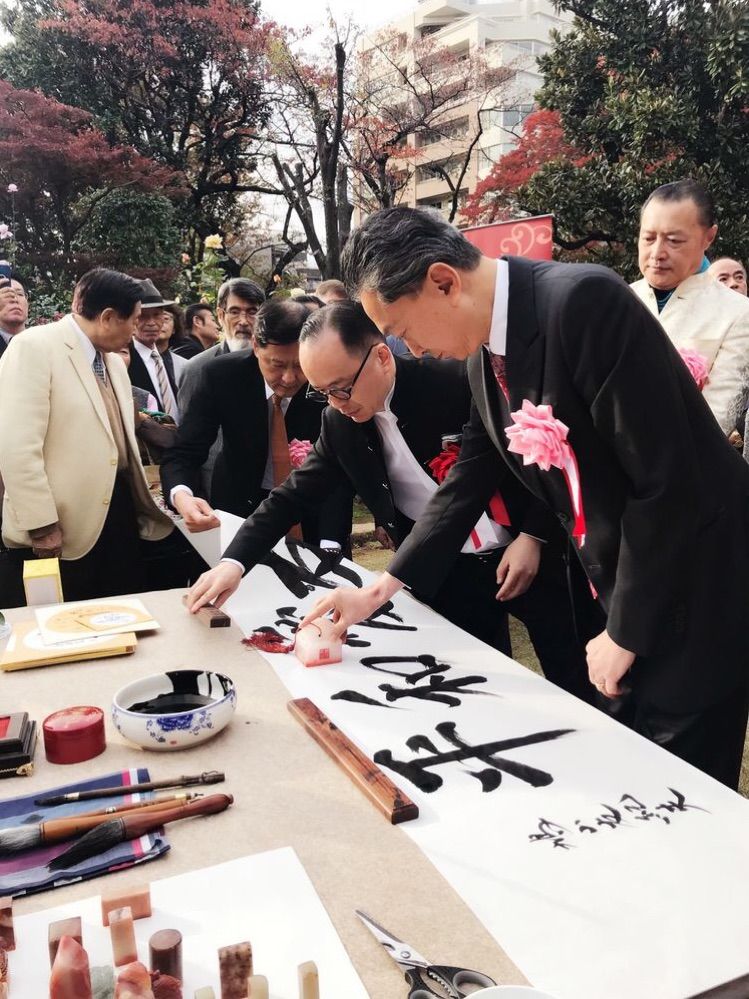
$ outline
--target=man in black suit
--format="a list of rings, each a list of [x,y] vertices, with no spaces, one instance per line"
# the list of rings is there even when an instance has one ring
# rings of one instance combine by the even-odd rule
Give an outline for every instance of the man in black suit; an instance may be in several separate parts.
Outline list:
[[[384,339],[357,302],[336,303],[310,316],[300,336],[300,361],[311,385],[322,386],[322,397],[329,399],[316,447],[304,465],[270,496],[244,524],[217,567],[202,576],[189,595],[192,607],[208,600],[221,604],[238,585],[242,575],[260,561],[304,511],[317,508],[332,489],[350,483],[398,547],[406,538],[438,487],[428,464],[441,453],[443,437],[459,433],[470,412],[470,391],[464,365],[459,362],[394,358]],[[550,512],[515,481],[502,495],[512,526],[501,526],[480,509],[465,531],[462,553],[450,553],[442,586],[426,600],[434,609],[473,635],[510,655],[507,611],[525,621],[547,677],[567,689],[580,694],[587,688],[583,647],[575,635],[560,546],[541,542],[561,539],[562,533]],[[496,455],[495,468],[501,473],[501,459]],[[494,599],[498,582],[500,604]]]
[[[185,337],[182,343],[175,347],[173,352],[177,355],[189,360],[201,354],[212,347],[216,347],[219,341],[220,329],[215,319],[210,305],[206,302],[200,302],[189,305],[184,312]]]
[[[142,290],[141,310],[137,320],[134,336],[130,346],[129,376],[132,384],[146,391],[156,399],[161,412],[165,413],[178,423],[180,416],[177,400],[177,384],[173,363],[158,351],[156,343],[161,333],[166,306],[173,305],[173,301],[164,300],[152,281],[145,279],[138,282]]]
[[[23,285],[15,278],[8,279],[0,276],[0,356],[1,358],[10,340],[25,329],[28,316],[28,300]]]
[[[460,461],[386,574],[367,591],[337,591],[313,608],[312,615],[333,610],[341,631],[369,614],[403,584],[437,586],[446,555],[456,549],[489,488],[487,471],[498,451],[508,471],[557,514],[606,614],[606,627],[587,646],[590,681],[608,698],[621,698],[625,683],[632,691],[618,704],[636,730],[730,786],[737,785],[747,721],[749,566],[749,469],[726,440],[684,364],[659,325],[617,276],[600,267],[484,257],[456,230],[431,212],[396,207],[374,214],[350,238],[344,255],[347,283],[381,331],[404,337],[413,351],[467,359],[474,404],[473,424]],[[533,458],[549,457],[566,468],[544,470]]]
[[[318,401],[305,398],[306,380],[299,364],[299,333],[311,310],[308,306],[287,299],[264,304],[256,317],[252,351],[242,350],[218,357],[206,366],[178,430],[174,444],[161,461],[161,479],[165,498],[184,519],[189,531],[203,531],[219,525],[213,507],[245,517],[252,513],[275,485],[283,481],[291,470],[288,443],[295,439],[312,443],[318,438],[323,407]],[[302,535],[307,542],[346,549],[351,531],[352,494],[349,487],[330,494],[321,509],[301,518]],[[224,441],[213,471],[209,500],[201,498],[202,486],[201,467],[220,430]]]

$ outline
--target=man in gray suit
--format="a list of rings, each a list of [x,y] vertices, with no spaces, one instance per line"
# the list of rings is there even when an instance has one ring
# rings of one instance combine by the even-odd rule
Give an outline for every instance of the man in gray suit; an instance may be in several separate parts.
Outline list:
[[[220,286],[217,298],[217,315],[224,337],[214,346],[207,349],[189,360],[184,368],[178,390],[178,401],[180,412],[184,416],[197,387],[200,383],[205,366],[218,356],[240,350],[251,350],[256,315],[266,296],[258,285],[248,279],[242,277],[229,279]],[[220,430],[202,470],[204,487],[209,488],[216,459],[223,446],[222,436]]]
[[[184,370],[179,388],[179,404],[181,412],[185,412],[205,365],[209,363],[214,357],[238,350],[251,349],[256,315],[266,296],[258,285],[246,278],[233,278],[220,285],[217,300],[217,317],[223,333],[223,338],[214,346],[207,349],[190,359]]]

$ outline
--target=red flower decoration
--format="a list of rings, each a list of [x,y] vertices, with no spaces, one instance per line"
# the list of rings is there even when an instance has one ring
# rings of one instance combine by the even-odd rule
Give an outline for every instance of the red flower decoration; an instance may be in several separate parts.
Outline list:
[[[449,443],[440,454],[429,462],[428,465],[436,481],[441,484],[447,476],[449,472],[458,459],[460,450],[459,444],[453,443]]]

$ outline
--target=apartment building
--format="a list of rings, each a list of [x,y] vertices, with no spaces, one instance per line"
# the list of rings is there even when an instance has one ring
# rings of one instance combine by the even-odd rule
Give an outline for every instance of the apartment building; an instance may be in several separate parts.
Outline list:
[[[448,182],[434,169],[437,164],[456,181],[466,157],[466,152],[477,131],[477,115],[481,115],[482,133],[471,154],[468,167],[459,187],[459,203],[463,203],[500,157],[511,150],[516,143],[524,117],[534,108],[534,95],[541,83],[536,57],[548,50],[551,29],[563,30],[571,19],[564,13],[557,13],[551,0],[505,0],[491,4],[474,0],[421,0],[409,13],[363,38],[360,49],[366,74],[393,72],[393,59],[382,60],[379,49],[385,44],[399,52],[398,65],[407,73],[414,51],[425,38],[429,44],[450,53],[455,72],[460,72],[460,62],[472,53],[482,52],[488,65],[508,68],[509,80],[480,108],[475,100],[449,109],[440,117],[433,131],[413,137],[418,153],[409,165],[409,180],[398,194],[400,204],[429,205],[446,211],[453,200]]]

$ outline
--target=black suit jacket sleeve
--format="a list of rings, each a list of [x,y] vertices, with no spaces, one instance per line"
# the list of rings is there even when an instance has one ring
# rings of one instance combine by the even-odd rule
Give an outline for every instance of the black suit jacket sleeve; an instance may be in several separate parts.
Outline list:
[[[396,554],[388,570],[391,574],[424,596],[431,596],[438,590],[475,524],[499,487],[507,506],[510,494],[518,500],[512,504],[514,515],[514,533],[527,533],[542,541],[549,540],[559,528],[551,511],[516,482],[487,434],[477,408],[472,404],[470,421],[464,428],[459,460],[455,464],[407,539]]]
[[[353,490],[346,474],[339,464],[327,442],[325,417],[323,417],[320,435],[304,464],[292,473],[283,484],[275,488],[244,523],[223,556],[236,560],[248,571],[264,557],[294,524],[298,523],[308,515],[320,512],[320,538],[338,541],[344,548],[351,531],[351,509]],[[327,516],[321,513],[327,507]]]
[[[171,491],[177,485],[187,485],[195,495],[203,495],[201,469],[217,437],[220,426],[220,415],[215,404],[216,393],[203,377],[196,382],[189,405],[177,430],[173,444],[162,458],[160,473],[164,499],[171,507],[170,499]]]
[[[612,448],[627,479],[627,495],[620,521],[620,543],[615,582],[608,609],[607,631],[616,643],[639,656],[647,656],[661,646],[663,632],[688,603],[692,557],[699,530],[700,495],[698,461],[686,405],[705,406],[698,390],[681,359],[643,305],[620,282],[593,276],[576,284],[559,318],[562,344],[575,388],[587,402],[596,432]],[[604,525],[604,529],[616,529],[616,525]]]

